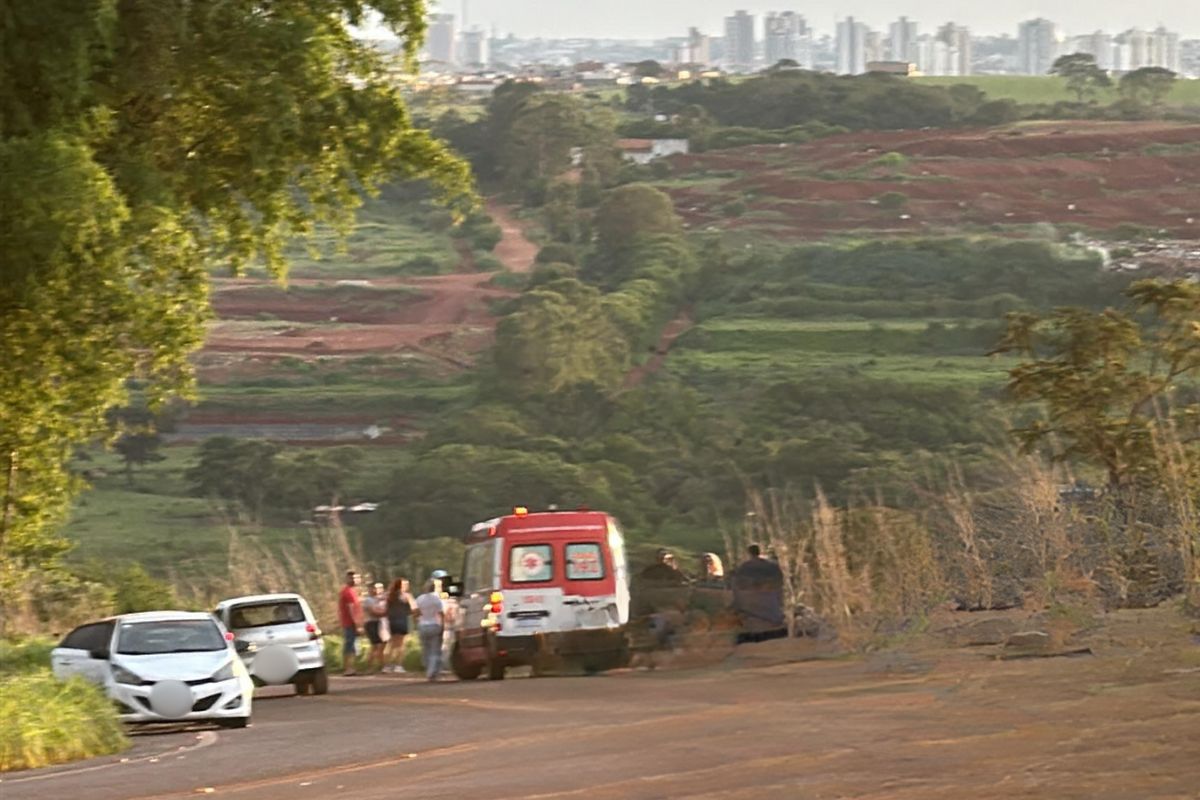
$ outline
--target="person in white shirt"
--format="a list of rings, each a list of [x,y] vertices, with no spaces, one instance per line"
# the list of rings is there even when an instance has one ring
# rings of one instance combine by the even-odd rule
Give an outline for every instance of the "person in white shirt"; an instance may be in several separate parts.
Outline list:
[[[442,600],[437,592],[435,583],[431,580],[425,585],[424,592],[415,599],[418,628],[418,633],[428,681],[436,681],[441,668],[443,631],[445,623],[445,608]]]

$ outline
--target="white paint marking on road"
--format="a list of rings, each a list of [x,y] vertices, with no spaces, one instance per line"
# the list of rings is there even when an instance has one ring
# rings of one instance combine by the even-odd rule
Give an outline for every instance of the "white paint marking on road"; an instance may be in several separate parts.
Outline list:
[[[190,745],[185,745],[166,751],[137,758],[124,757],[116,761],[88,766],[50,771],[30,776],[6,779],[2,782],[8,784],[18,784],[87,773],[130,764],[147,763],[157,763],[162,757],[174,754],[190,753],[207,747],[217,743],[219,736],[216,731],[202,731],[196,735],[197,743]]]

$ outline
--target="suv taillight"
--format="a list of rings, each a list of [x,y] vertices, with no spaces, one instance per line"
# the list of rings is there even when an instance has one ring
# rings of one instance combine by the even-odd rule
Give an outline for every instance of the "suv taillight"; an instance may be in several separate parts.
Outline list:
[[[489,597],[490,609],[491,613],[499,615],[503,610],[503,594],[498,591],[491,593]]]
[[[309,634],[310,640],[315,640],[321,636],[321,632],[315,625],[311,623],[307,623],[305,627],[308,634]]]

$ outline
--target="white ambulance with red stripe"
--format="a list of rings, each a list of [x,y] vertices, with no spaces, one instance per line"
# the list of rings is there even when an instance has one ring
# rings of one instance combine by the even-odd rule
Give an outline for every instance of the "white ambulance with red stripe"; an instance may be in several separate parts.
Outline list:
[[[606,513],[588,510],[531,512],[519,506],[512,514],[474,524],[466,539],[467,547],[461,581],[461,598],[451,663],[458,678],[473,679],[485,672],[492,679],[501,679],[509,666],[532,665],[536,669],[562,660],[592,671],[620,666],[627,657],[626,629],[629,618],[629,581],[623,536],[616,520]]]

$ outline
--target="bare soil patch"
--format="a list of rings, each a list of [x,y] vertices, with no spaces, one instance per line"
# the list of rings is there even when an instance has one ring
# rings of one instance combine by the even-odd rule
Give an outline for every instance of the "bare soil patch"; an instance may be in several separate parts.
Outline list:
[[[723,183],[666,187],[689,226],[763,230],[773,236],[805,238],[837,231],[917,232],[961,227],[1045,222],[1105,230],[1128,223],[1166,232],[1177,238],[1200,238],[1200,153],[1191,148],[1200,141],[1200,126],[1165,123],[1059,123],[998,129],[879,132],[857,132],[800,145],[760,145],[673,158],[674,175],[730,175]],[[747,203],[747,214],[731,219],[724,214],[725,205],[736,197]],[[887,192],[905,196],[894,208],[877,202]]]

